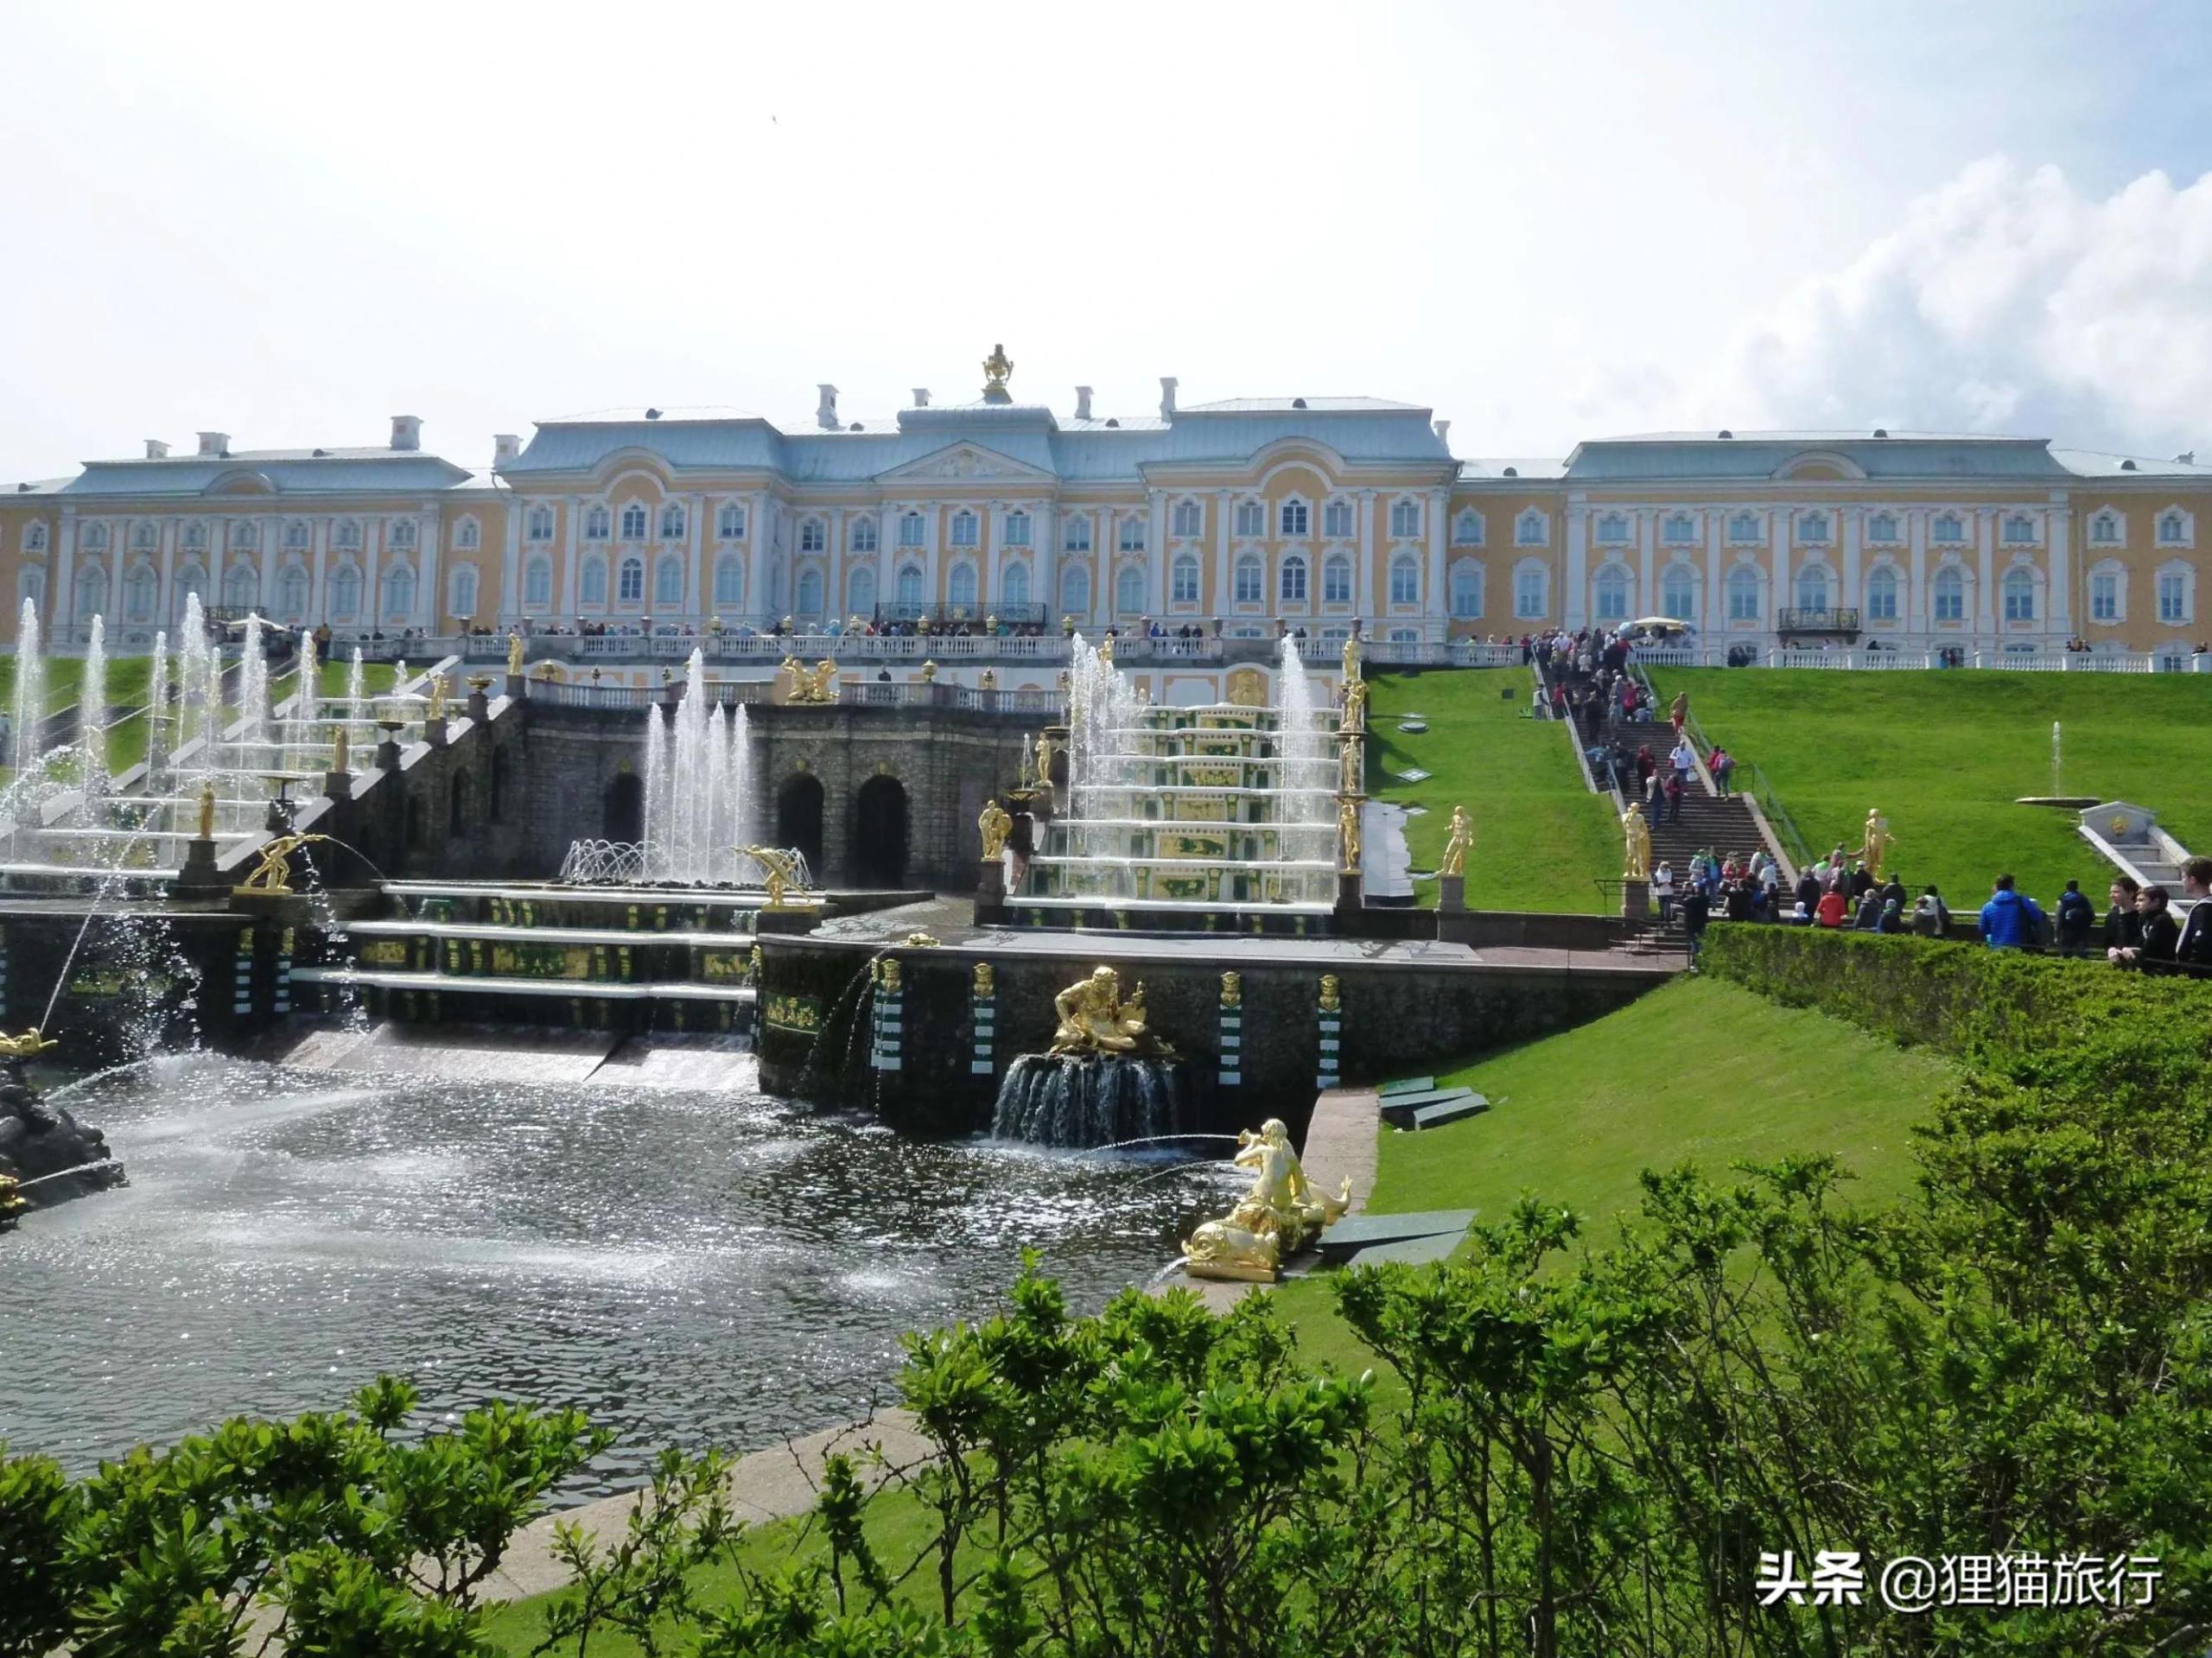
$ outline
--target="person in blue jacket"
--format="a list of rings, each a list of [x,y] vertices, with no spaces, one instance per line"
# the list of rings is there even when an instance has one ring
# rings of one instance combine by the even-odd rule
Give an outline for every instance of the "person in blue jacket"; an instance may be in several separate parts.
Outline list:
[[[2014,877],[2007,873],[1996,878],[1993,897],[1980,912],[1980,929],[1987,947],[2018,949],[2035,943],[2044,930],[2044,914],[2031,899],[2015,892]]]

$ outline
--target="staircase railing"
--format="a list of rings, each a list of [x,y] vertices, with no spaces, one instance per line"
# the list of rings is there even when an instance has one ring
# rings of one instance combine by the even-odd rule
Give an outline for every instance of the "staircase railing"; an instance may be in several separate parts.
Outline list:
[[[1809,867],[1815,861],[1809,845],[1767,776],[1755,761],[1738,761],[1738,767],[1749,771],[1752,785],[1751,792],[1772,831],[1780,838],[1789,863],[1799,871]]]

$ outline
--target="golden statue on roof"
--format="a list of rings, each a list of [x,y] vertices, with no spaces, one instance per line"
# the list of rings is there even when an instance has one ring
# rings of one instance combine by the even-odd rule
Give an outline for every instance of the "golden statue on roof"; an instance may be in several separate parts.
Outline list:
[[[985,401],[1000,403],[1011,401],[1007,384],[1014,366],[1013,361],[1006,356],[1002,344],[995,344],[993,352],[982,365],[986,376],[986,384],[982,395]]]

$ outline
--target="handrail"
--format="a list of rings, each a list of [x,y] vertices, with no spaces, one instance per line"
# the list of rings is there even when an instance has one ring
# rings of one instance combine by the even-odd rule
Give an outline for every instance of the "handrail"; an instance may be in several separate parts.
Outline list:
[[[1747,768],[1752,776],[1752,797],[1765,816],[1769,825],[1782,840],[1790,864],[1799,871],[1808,867],[1815,861],[1811,849],[1786,806],[1763,771],[1754,760],[1738,760],[1738,765]]]

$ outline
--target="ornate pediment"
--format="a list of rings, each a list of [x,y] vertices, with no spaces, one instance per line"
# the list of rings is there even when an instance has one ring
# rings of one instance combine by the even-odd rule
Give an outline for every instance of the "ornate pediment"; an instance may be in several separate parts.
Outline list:
[[[960,442],[880,474],[883,480],[1009,480],[1043,482],[1052,482],[1053,474],[971,442]]]

